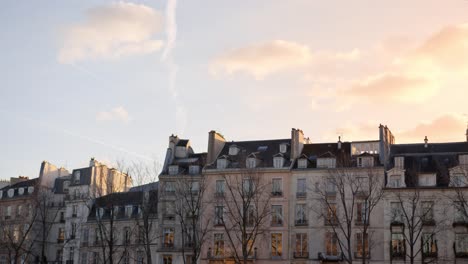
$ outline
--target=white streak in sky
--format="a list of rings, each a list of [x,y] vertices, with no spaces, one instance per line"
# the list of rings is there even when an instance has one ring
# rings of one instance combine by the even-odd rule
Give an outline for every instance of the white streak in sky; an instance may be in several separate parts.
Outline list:
[[[168,69],[169,73],[169,91],[175,101],[176,113],[177,131],[183,134],[187,120],[186,111],[180,100],[178,96],[178,92],[176,86],[177,75],[178,69],[178,65],[174,61],[172,52],[175,46],[177,35],[176,12],[177,0],[168,0],[165,13],[166,21],[166,32],[167,38],[166,43],[161,59],[166,65]]]

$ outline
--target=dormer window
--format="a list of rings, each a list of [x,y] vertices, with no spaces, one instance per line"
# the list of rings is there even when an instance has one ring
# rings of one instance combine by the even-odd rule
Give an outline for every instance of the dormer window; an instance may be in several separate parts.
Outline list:
[[[303,158],[299,159],[298,160],[298,168],[307,168],[307,159]]]
[[[169,175],[177,175],[179,172],[179,166],[177,165],[170,165],[169,168]]]
[[[0,190],[0,199],[4,198],[3,197],[3,191]]]
[[[247,168],[255,168],[257,164],[255,163],[257,163],[257,159],[252,157],[248,158],[247,159]]]
[[[226,169],[227,167],[227,160],[225,158],[221,158],[217,160],[217,169]]]
[[[80,178],[81,174],[80,171],[75,171],[74,174],[74,184],[79,184],[80,182]]]
[[[284,160],[286,160],[282,157],[274,157],[273,162],[274,160],[274,168],[282,168],[284,164]]]
[[[456,174],[451,176],[450,185],[454,187],[462,187],[466,186],[466,182],[465,175],[461,174]]]
[[[133,209],[133,205],[126,205],[125,208],[125,215],[128,219],[129,218],[132,216]]]
[[[436,174],[419,174],[418,179],[418,185],[421,186],[435,186],[436,184]]]
[[[373,167],[374,165],[374,158],[372,157],[358,157],[357,160],[357,167]]]
[[[462,165],[467,166],[468,164],[468,155],[466,154],[462,155],[459,155],[459,165]]]
[[[189,174],[192,175],[196,175],[200,173],[200,166],[198,165],[190,165],[189,168]]]
[[[399,169],[403,169],[404,167],[404,157],[395,157],[394,160],[394,167]]]
[[[334,158],[318,158],[317,161],[317,168],[336,168],[336,159]]]
[[[389,179],[389,182],[388,187],[393,188],[400,188],[401,186],[401,176],[399,175],[391,175]]]
[[[29,187],[28,188],[28,193],[30,194],[34,192],[34,188],[35,187],[31,186]]]
[[[239,148],[237,146],[233,145],[229,147],[229,155],[234,156],[238,154],[239,150]]]
[[[185,158],[187,155],[187,148],[184,146],[178,146],[176,147],[175,156],[177,158]]]
[[[96,218],[101,219],[104,215],[104,208],[97,208],[96,213]]]
[[[286,143],[282,143],[281,145],[280,143],[279,150],[280,148],[280,153],[286,153],[287,151],[287,145]]]
[[[14,195],[14,189],[9,189],[7,193],[9,198],[13,197]]]
[[[24,188],[19,188],[18,190],[18,194],[21,195],[25,194],[24,193]]]
[[[63,191],[64,193],[68,193],[69,191],[69,186],[70,182],[68,181],[64,181],[63,184]]]

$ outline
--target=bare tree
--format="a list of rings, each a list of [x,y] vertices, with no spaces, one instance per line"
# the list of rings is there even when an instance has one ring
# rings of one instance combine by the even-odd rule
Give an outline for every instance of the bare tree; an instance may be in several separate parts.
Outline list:
[[[377,244],[372,239],[373,232],[370,232],[369,226],[374,210],[383,198],[383,174],[381,170],[372,167],[364,168],[340,167],[334,169],[330,169],[322,181],[318,182],[314,191],[318,198],[318,203],[312,206],[312,210],[316,212],[319,218],[324,220],[324,224],[332,229],[331,240],[337,241],[337,248],[332,245],[327,250],[333,255],[341,258],[348,263],[352,263],[354,258],[361,258],[363,263],[368,262],[371,248]],[[353,247],[353,241],[356,236],[356,253]],[[323,254],[321,258],[327,258]],[[338,252],[338,246],[341,252]]]
[[[269,217],[271,213],[270,192],[270,185],[258,171],[251,169],[239,174],[232,174],[223,176],[225,186],[222,194],[218,194],[221,199],[221,206],[217,206],[215,210],[215,225],[222,225],[226,234],[230,257],[234,259],[235,263],[246,263],[255,256],[255,244],[262,236],[265,232],[267,227]]]
[[[191,254],[191,263],[197,263],[200,256],[202,247],[205,242],[211,220],[201,221],[201,215],[206,214],[205,205],[203,202],[205,192],[207,188],[204,176],[194,178],[191,176],[189,177],[179,178],[175,183],[175,206],[174,211],[181,228],[182,254],[184,256],[186,248]],[[186,264],[186,258],[184,257],[183,259]]]

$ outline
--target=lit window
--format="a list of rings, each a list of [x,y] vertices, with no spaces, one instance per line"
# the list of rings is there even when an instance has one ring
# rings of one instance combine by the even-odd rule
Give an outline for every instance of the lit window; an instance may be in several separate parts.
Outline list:
[[[174,246],[174,229],[172,228],[164,228],[163,233],[163,242],[164,248],[173,248]]]
[[[401,233],[392,233],[391,236],[391,257],[394,258],[401,258],[405,256],[405,244],[404,235]]]
[[[329,225],[333,225],[337,223],[338,219],[337,218],[337,209],[336,204],[332,203],[333,204],[328,204],[327,212],[326,223],[325,224]]]
[[[299,233],[297,234],[296,235],[296,241],[295,248],[294,257],[308,257],[308,245],[307,234],[305,233]]]
[[[282,255],[282,234],[280,233],[272,233],[271,236],[271,256],[274,258],[280,258]]]
[[[357,257],[361,258],[365,257],[369,257],[369,247],[368,234],[358,233],[356,235],[357,255],[356,253]]]
[[[331,232],[327,232],[325,237],[326,255],[331,256],[337,256],[338,254],[338,240],[336,234]]]
[[[224,234],[220,233],[215,233],[214,236],[214,256],[223,256],[224,254]]]
[[[435,256],[433,255],[437,253],[437,240],[434,239],[434,234],[432,233],[424,233],[422,234],[423,252],[423,256]]]
[[[161,263],[166,264],[172,264],[172,255],[163,255],[162,258],[163,258],[163,262]]]

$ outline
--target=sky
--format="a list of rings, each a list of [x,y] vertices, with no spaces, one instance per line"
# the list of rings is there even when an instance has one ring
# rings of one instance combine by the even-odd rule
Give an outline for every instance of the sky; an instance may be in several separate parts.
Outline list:
[[[216,1],[149,0],[140,1],[3,1],[0,10],[1,55],[0,67],[0,180],[21,175],[37,177],[42,160],[70,169],[86,167],[91,156],[110,165],[119,160],[162,163],[171,133],[190,140],[195,151],[206,151],[209,130],[219,131],[229,140],[288,138],[292,128],[300,128],[312,142],[336,141],[339,135],[346,141],[378,139],[378,124],[387,125],[395,135],[397,143],[422,142],[426,135],[430,142],[464,141],[468,118],[466,81],[468,74],[468,0],[321,1],[299,0]]]

